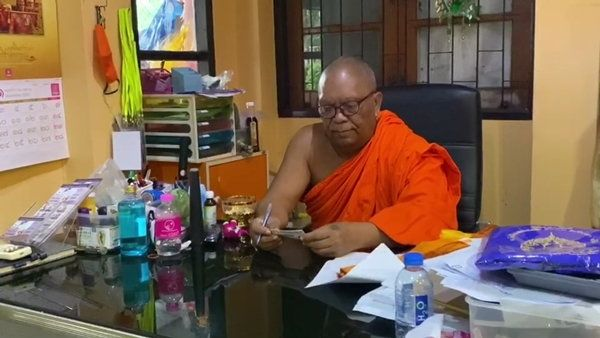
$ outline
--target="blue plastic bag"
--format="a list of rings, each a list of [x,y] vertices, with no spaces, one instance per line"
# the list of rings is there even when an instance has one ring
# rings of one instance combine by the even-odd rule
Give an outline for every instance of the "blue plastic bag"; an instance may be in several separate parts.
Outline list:
[[[584,228],[524,225],[520,226],[501,227],[495,230],[488,239],[476,265],[481,270],[498,270],[510,268],[523,268],[532,270],[551,271],[562,273],[600,274],[600,230]]]

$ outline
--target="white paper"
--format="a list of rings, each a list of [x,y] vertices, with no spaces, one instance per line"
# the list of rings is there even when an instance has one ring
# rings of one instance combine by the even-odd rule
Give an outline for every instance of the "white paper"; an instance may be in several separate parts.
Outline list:
[[[443,276],[448,266],[462,268],[466,262],[474,262],[481,245],[481,239],[474,239],[470,241],[469,247],[464,248],[444,255],[424,260],[424,268],[428,270],[434,270]],[[474,271],[471,269],[463,271],[464,272],[471,276],[479,276],[479,271],[476,267]]]
[[[401,269],[405,266],[385,244],[381,244],[369,254],[365,253],[352,253],[343,257],[337,258],[326,262],[314,279],[306,286],[307,288],[325,284],[340,283],[380,283],[387,279],[396,276]],[[346,267],[351,265],[356,265],[351,271],[342,278],[338,278],[337,274],[342,267]]]
[[[435,314],[424,321],[418,326],[408,332],[405,337],[408,338],[440,338],[443,324],[444,316],[443,314]]]
[[[67,158],[69,154],[62,93],[62,84],[60,78],[49,78],[47,79],[19,80],[6,80],[0,81],[0,159],[0,171]]]
[[[394,288],[382,286],[362,296],[352,310],[373,315],[390,320],[395,320],[395,299]]]
[[[118,132],[113,132],[112,137],[113,155],[113,159],[119,168],[124,171],[127,170],[142,170],[142,156],[141,133],[138,131],[120,131]]]

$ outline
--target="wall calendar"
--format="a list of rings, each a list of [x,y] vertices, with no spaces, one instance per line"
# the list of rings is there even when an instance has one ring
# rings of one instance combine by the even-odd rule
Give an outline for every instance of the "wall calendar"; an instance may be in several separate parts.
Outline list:
[[[0,81],[0,172],[16,168],[67,158],[69,155],[64,110],[61,78],[49,78],[47,79],[10,80]]]

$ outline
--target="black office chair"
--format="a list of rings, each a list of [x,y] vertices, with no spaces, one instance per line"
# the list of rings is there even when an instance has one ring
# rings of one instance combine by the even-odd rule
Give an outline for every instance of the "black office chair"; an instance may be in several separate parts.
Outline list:
[[[459,230],[467,232],[477,231],[477,222],[480,216],[481,202],[482,172],[482,125],[480,96],[477,90],[464,86],[445,84],[426,84],[419,85],[382,88],[383,98],[382,109],[387,109],[397,114],[415,132],[429,141],[443,146],[447,149],[462,173],[462,196],[458,206],[458,216]]]

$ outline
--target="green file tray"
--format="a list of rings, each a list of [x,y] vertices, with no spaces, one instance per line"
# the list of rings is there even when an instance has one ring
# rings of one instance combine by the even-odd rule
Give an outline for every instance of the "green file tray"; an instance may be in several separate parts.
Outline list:
[[[231,142],[225,142],[223,143],[219,143],[210,145],[200,146],[199,149],[199,157],[203,158],[206,157],[218,155],[223,154],[230,152],[233,148],[235,143]]]
[[[155,144],[174,145],[179,145],[181,140],[185,137],[175,136],[151,136],[145,135],[146,144]],[[191,141],[190,139],[190,143],[191,145]],[[186,138],[189,139],[189,137]]]
[[[175,124],[155,123],[145,123],[145,131],[148,132],[174,133],[188,133],[192,130],[188,124]]]
[[[200,146],[213,144],[218,143],[222,143],[230,141],[233,138],[234,134],[233,130],[225,130],[221,131],[203,133],[198,136],[198,145]]]
[[[190,107],[191,103],[191,97],[176,97],[178,96],[171,97],[167,97],[161,96],[163,97],[144,96],[142,104],[144,108],[186,108]]]
[[[197,125],[198,135],[204,133],[232,129],[233,125],[232,120],[228,117],[224,118],[198,122]]]

